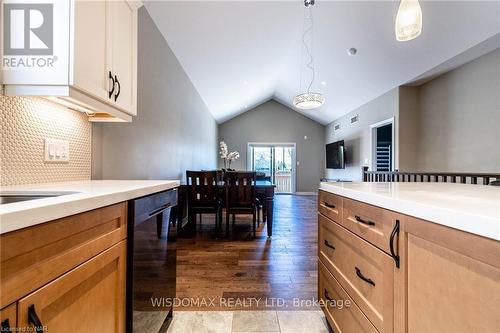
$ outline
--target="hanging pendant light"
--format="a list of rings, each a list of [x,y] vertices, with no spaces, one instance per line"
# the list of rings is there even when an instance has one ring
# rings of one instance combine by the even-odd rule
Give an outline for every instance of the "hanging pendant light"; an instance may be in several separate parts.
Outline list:
[[[325,101],[325,97],[321,93],[315,92],[311,92],[311,88],[313,84],[315,78],[315,74],[314,61],[312,53],[312,43],[314,22],[313,21],[312,10],[311,10],[314,5],[314,0],[304,0],[304,4],[306,8],[304,15],[304,28],[302,40],[303,44],[308,56],[308,61],[307,66],[311,71],[311,80],[309,84],[306,92],[296,95],[293,101],[293,104],[296,108],[304,110],[308,110],[317,108],[323,105]],[[308,45],[304,39],[309,32],[311,36],[311,45]],[[309,26],[305,29],[308,22]]]
[[[422,30],[422,13],[420,5],[418,0],[401,0],[396,17],[395,28],[396,39],[399,41],[408,41],[417,38],[421,34]]]

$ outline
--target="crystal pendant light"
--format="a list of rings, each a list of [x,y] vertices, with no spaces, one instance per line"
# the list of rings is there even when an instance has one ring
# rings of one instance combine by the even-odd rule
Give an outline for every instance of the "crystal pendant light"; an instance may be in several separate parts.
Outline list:
[[[309,84],[306,92],[296,95],[293,101],[293,104],[296,108],[304,110],[308,110],[317,108],[323,105],[325,101],[325,97],[321,93],[315,92],[311,92],[311,88],[314,81],[315,75],[314,62],[312,54],[313,19],[311,9],[314,4],[314,0],[304,0],[304,4],[309,15],[305,15],[304,20],[304,28],[306,25],[306,21],[310,21],[309,27],[303,32],[303,36],[302,40],[309,59],[307,66],[311,71],[311,80]],[[305,37],[309,32],[311,35],[311,46],[306,44]]]
[[[396,19],[395,25],[395,29],[396,39],[399,41],[408,41],[418,37],[422,31],[422,13],[420,5],[418,0],[401,0],[397,14]]]

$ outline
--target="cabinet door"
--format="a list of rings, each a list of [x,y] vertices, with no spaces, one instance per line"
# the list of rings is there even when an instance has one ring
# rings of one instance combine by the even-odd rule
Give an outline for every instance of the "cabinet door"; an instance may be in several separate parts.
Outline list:
[[[16,312],[17,308],[15,303],[11,305],[6,307],[0,310],[0,331],[3,332],[11,332],[7,330],[10,328],[14,333],[13,329],[15,328],[17,323]]]
[[[107,63],[106,26],[106,13],[107,7],[105,1],[75,1],[74,18],[74,62],[73,83],[76,88],[86,93],[105,101],[109,101],[108,88],[109,82],[108,75],[109,67]]]
[[[114,95],[112,98],[112,102],[129,114],[136,115],[136,91],[137,69],[137,4],[125,0],[107,1],[108,9],[108,60],[111,65],[111,70],[113,75],[116,79]]]
[[[124,332],[125,291],[125,270],[126,242],[122,241],[57,279],[22,299],[18,303],[18,327],[25,327],[42,326],[51,333],[64,332]]]
[[[404,243],[406,254],[406,284],[407,332],[498,332],[500,328],[500,242],[493,240],[412,218],[408,218],[405,224]]]

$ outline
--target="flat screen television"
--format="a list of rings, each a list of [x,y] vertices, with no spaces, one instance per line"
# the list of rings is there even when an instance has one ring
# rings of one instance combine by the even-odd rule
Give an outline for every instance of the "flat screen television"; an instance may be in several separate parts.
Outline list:
[[[345,149],[344,142],[345,141],[341,140],[336,142],[330,143],[326,145],[326,167],[329,169],[345,169]]]

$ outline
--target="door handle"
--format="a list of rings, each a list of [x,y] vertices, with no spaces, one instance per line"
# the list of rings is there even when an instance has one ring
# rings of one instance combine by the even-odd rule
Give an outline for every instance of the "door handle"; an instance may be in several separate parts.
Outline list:
[[[28,323],[33,325],[36,333],[45,331],[44,330],[44,327],[36,312],[34,303],[28,307]]]
[[[118,86],[118,90],[116,94],[114,96],[114,101],[116,102],[118,97],[120,94],[121,90],[121,86],[119,81],[116,75],[115,74],[114,79],[115,81]]]
[[[400,223],[399,219],[398,221],[397,219],[394,227],[390,236],[390,249],[391,255],[393,258],[395,262],[397,268],[401,267],[400,266],[400,259],[399,254],[396,253],[394,249],[394,241],[397,233],[397,235],[399,235]]]
[[[9,319],[7,319],[3,320],[0,324],[0,328],[1,332],[11,332],[11,328],[10,326]]]
[[[160,213],[161,213],[168,208],[171,207],[171,203],[168,203],[164,205],[157,209],[153,211],[148,214],[150,218],[151,217],[154,216]]]
[[[108,99],[109,97],[111,100],[111,96],[112,98],[115,87],[115,81],[111,72],[112,71],[109,71],[108,80]],[[109,81],[110,79],[112,83],[111,88],[109,88]]]
[[[329,204],[331,203],[324,202],[324,205],[328,208],[334,209],[337,207],[333,204]]]

